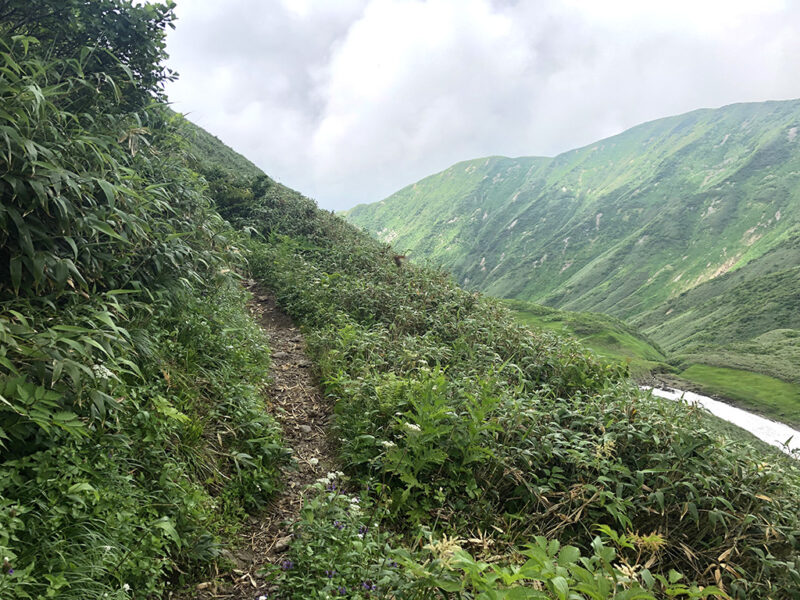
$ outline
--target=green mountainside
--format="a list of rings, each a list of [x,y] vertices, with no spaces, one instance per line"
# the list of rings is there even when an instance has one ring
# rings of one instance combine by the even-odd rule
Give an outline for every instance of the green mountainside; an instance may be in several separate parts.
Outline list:
[[[431,258],[452,271],[458,280],[497,296],[522,298],[569,309],[592,310],[627,318],[639,314],[684,291],[753,260],[790,237],[800,234],[800,136],[800,101],[732,105],[718,110],[702,110],[641,125],[614,137],[549,159],[494,157],[463,162],[408,187],[379,203],[357,206],[346,213],[346,218],[400,249],[408,248],[419,257]]]
[[[714,355],[717,363],[753,369],[796,382],[796,332],[800,327],[800,100],[730,105],[716,110],[706,109],[646,123],[594,144],[550,158],[485,158],[464,162],[422,180],[377,203],[357,206],[344,214],[348,220],[416,258],[429,259],[451,270],[460,282],[496,296],[521,299],[567,310],[603,312],[631,322],[671,354]],[[765,347],[775,362],[756,360]]]

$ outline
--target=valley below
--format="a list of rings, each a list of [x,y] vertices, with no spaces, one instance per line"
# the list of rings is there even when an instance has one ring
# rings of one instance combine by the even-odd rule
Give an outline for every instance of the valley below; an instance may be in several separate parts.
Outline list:
[[[706,395],[796,428],[800,427],[800,385],[763,374],[743,369],[693,362],[685,356],[670,356],[648,337],[619,319],[599,313],[585,313],[560,310],[519,300],[501,300],[521,322],[534,328],[541,328],[576,339],[599,356],[625,365],[633,379],[643,385],[667,386]],[[695,360],[701,360],[705,357],[694,355]],[[764,361],[769,361],[769,355],[761,357]]]

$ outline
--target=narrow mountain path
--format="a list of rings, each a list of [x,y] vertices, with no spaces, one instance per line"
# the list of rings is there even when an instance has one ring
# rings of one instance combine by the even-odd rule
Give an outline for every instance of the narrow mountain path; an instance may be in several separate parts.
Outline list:
[[[303,337],[290,318],[278,308],[273,295],[259,287],[251,280],[247,288],[255,295],[248,307],[267,334],[271,351],[270,385],[264,392],[266,407],[282,427],[284,444],[293,450],[294,464],[283,470],[283,491],[279,492],[263,512],[251,517],[241,532],[238,547],[228,557],[236,563],[236,568],[212,582],[198,584],[194,597],[202,599],[220,598],[236,600],[253,600],[272,591],[259,572],[265,565],[279,563],[290,539],[291,525],[298,517],[305,487],[335,468],[334,454],[325,431],[331,418],[332,407],[323,397],[311,373],[312,363],[305,354]]]

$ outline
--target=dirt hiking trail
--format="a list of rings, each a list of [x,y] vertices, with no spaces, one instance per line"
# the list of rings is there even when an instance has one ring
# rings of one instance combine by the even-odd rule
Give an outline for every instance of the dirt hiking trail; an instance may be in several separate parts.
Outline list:
[[[217,579],[198,584],[190,595],[181,598],[251,600],[275,591],[258,572],[268,564],[279,564],[290,540],[291,526],[298,517],[305,487],[336,467],[326,430],[331,418],[332,406],[323,397],[312,375],[312,363],[305,354],[303,337],[290,318],[277,307],[274,296],[250,280],[247,287],[254,297],[249,304],[250,311],[267,334],[271,351],[270,384],[264,391],[266,409],[282,426],[284,444],[293,450],[294,464],[283,469],[282,483],[284,487],[261,513],[250,517],[240,533],[237,547],[223,554],[236,565],[230,572],[219,572]]]

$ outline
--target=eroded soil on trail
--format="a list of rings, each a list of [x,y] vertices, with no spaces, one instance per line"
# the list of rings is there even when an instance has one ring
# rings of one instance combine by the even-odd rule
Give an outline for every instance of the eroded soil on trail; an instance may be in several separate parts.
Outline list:
[[[305,354],[303,337],[290,318],[277,307],[274,297],[250,281],[249,289],[254,295],[248,307],[267,334],[271,351],[270,385],[264,391],[266,408],[282,426],[284,444],[293,450],[293,464],[283,471],[283,491],[278,493],[262,513],[250,517],[240,533],[238,545],[225,555],[237,565],[231,572],[222,573],[214,580],[199,584],[191,597],[202,599],[220,598],[239,600],[253,600],[274,590],[260,572],[269,564],[279,564],[289,542],[292,524],[298,517],[305,487],[336,468],[326,432],[332,410],[329,402],[325,401],[313,377],[311,362]]]

